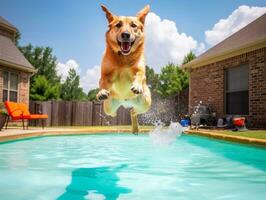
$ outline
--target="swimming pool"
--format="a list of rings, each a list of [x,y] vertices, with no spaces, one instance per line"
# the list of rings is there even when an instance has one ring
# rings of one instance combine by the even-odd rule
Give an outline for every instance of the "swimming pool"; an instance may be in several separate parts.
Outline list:
[[[191,200],[224,199],[238,200],[265,199],[266,193],[266,150],[254,147],[241,145],[195,136],[182,135],[173,144],[166,146],[159,146],[153,143],[148,135],[135,136],[130,134],[96,134],[98,135],[45,137],[0,144],[0,200],[50,200],[54,199],[61,200],[104,199],[187,199]]]

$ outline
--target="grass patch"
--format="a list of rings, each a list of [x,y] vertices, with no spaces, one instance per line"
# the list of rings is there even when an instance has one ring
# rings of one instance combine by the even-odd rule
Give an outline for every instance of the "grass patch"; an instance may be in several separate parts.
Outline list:
[[[262,139],[266,139],[266,130],[251,130],[240,132],[242,131],[235,131],[227,130],[223,130],[221,131],[212,131],[215,132],[220,133],[228,135],[239,136],[251,138]]]

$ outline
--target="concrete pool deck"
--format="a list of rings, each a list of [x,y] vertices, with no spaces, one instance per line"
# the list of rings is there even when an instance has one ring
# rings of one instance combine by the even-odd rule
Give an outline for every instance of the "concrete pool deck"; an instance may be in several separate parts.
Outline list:
[[[101,133],[131,133],[131,126],[91,126],[89,127],[48,127],[43,129],[38,127],[31,127],[27,130],[24,130],[20,127],[11,127],[7,129],[3,129],[0,133],[0,143],[29,138],[39,137],[46,136],[54,136],[77,135],[81,135]],[[240,136],[234,135],[230,135],[216,132],[212,130],[187,130],[184,134],[192,135],[196,135],[213,138],[223,140],[253,145],[258,145],[266,148],[266,139],[260,139]],[[153,130],[153,126],[143,126],[145,127],[140,127],[141,133],[147,133],[152,130]]]
[[[109,127],[105,126],[99,127],[92,126],[90,127],[56,127],[54,128],[50,127],[42,129],[43,128],[35,127],[29,127],[29,129],[28,130],[24,130],[20,127],[13,127],[6,129],[2,129],[2,131],[0,131],[0,143],[3,142],[7,142],[15,140],[45,136],[55,136],[76,135],[94,134],[99,133],[131,133],[131,128],[128,126],[115,126]],[[143,127],[145,128],[140,127],[142,133],[146,133],[153,129],[151,128]]]

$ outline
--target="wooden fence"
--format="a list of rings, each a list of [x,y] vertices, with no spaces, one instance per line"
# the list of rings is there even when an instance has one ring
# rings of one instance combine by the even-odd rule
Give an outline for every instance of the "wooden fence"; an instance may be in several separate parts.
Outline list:
[[[102,103],[97,102],[81,101],[47,101],[43,102],[39,101],[30,101],[29,109],[31,113],[37,113],[41,112],[49,116],[45,123],[46,126],[90,126],[113,125],[127,125],[131,124],[129,109],[121,108],[117,111],[117,116],[113,118],[105,115],[103,111],[103,107]],[[39,126],[41,122],[35,121],[31,121],[30,124],[32,126]]]
[[[30,101],[30,113],[38,113],[39,111],[50,116],[46,122],[46,126],[90,126],[113,125],[131,125],[129,110],[122,107],[120,107],[115,118],[110,117],[105,115],[103,111],[103,106],[101,102],[77,101]],[[168,125],[172,121],[177,120],[179,115],[188,113],[188,90],[185,90],[176,95],[170,96],[166,98],[163,98],[156,94],[152,94],[152,103],[151,107],[147,113],[138,116],[138,120],[141,125],[147,125],[152,124],[159,119]],[[41,125],[41,123],[32,121],[31,120],[30,125],[35,126]]]

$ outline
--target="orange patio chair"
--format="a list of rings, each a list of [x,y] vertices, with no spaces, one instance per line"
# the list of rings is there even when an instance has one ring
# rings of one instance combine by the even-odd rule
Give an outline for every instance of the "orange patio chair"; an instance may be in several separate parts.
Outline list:
[[[42,126],[44,129],[44,120],[48,118],[48,115],[44,114],[32,114],[30,113],[27,105],[23,103],[18,103],[7,101],[6,100],[5,105],[7,110],[10,117],[8,117],[6,124],[6,129],[10,118],[13,120],[22,120],[23,128],[24,130],[25,128],[24,121],[27,120],[42,120]],[[28,124],[27,127],[28,129]]]
[[[23,122],[23,128],[24,126],[24,121],[22,117],[22,112],[18,106],[18,104],[14,102],[10,102],[7,101],[6,100],[5,105],[8,115],[6,123],[6,129],[8,124],[9,118],[11,118],[13,120],[22,120]]]

